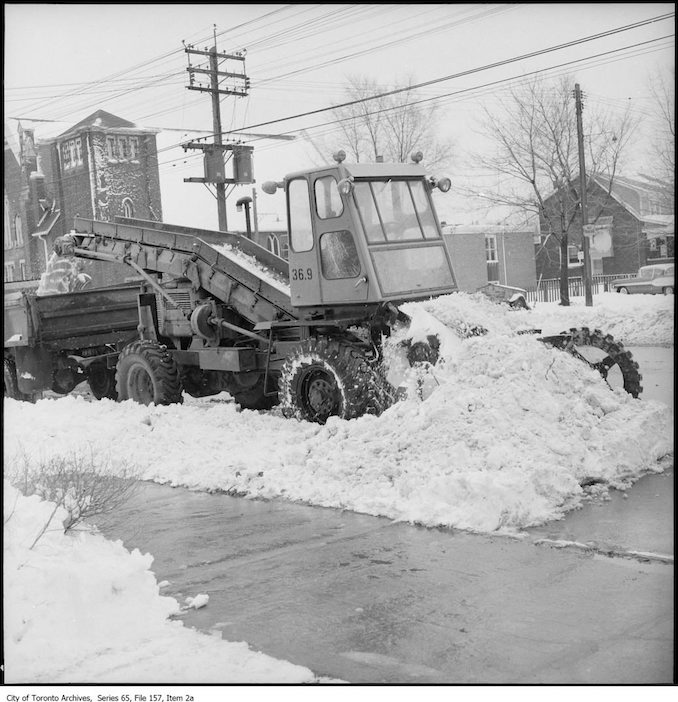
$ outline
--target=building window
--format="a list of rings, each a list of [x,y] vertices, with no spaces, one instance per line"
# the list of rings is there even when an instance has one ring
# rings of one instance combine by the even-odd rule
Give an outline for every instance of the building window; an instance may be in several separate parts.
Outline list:
[[[106,145],[107,157],[112,160],[117,158],[116,138],[112,136],[107,136],[106,141]]]
[[[67,170],[82,165],[82,147],[81,140],[80,137],[61,143],[62,170]]]
[[[579,267],[583,265],[583,253],[578,246],[574,245],[568,245],[568,268],[574,268]],[[562,264],[562,251],[563,250],[559,249],[561,260]]]
[[[26,268],[26,264],[24,259],[19,260],[19,266],[20,280],[27,280],[28,278]]]
[[[12,262],[10,263],[5,263],[4,268],[4,282],[14,282],[14,263]]]
[[[269,234],[267,242],[267,246],[268,250],[275,254],[275,255],[280,256],[280,244],[278,238],[275,234]]]
[[[112,135],[106,136],[106,150],[108,159],[114,161],[121,160],[128,161],[137,159],[139,150],[138,137],[134,136]]]
[[[9,210],[9,200],[5,195],[4,203],[5,207],[4,212],[4,248],[7,249],[11,248],[12,244],[12,237],[11,220]]]
[[[125,160],[129,159],[129,143],[127,137],[118,137],[117,139],[118,153],[119,157]]]
[[[134,209],[132,200],[129,198],[124,198],[122,205],[123,216],[129,218],[134,217]]]
[[[17,214],[15,217],[15,225],[14,230],[15,238],[15,242],[17,246],[23,246],[24,242],[21,217]]]
[[[487,269],[487,274],[488,282],[493,283],[499,283],[499,266],[497,252],[497,245],[496,236],[492,235],[485,235],[485,246]]]

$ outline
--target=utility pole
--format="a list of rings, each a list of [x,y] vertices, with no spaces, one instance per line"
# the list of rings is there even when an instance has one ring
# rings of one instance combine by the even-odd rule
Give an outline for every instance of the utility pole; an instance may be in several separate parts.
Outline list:
[[[580,181],[580,198],[582,226],[583,277],[585,296],[585,305],[589,307],[593,306],[592,297],[592,284],[590,250],[590,237],[593,232],[593,226],[588,224],[587,199],[586,187],[587,183],[585,164],[582,118],[583,107],[581,90],[579,84],[575,84],[574,97],[575,97],[577,128]]]
[[[189,56],[188,60],[189,84],[186,89],[211,93],[214,144],[190,142],[183,149],[199,149],[204,152],[205,178],[185,178],[183,182],[197,182],[215,184],[218,215],[218,226],[220,231],[227,231],[226,196],[226,183],[249,182],[245,180],[239,180],[237,173],[235,179],[229,179],[225,177],[224,151],[238,149],[238,158],[244,152],[245,159],[251,155],[251,147],[241,147],[231,144],[223,145],[220,109],[220,95],[247,96],[249,87],[249,79],[244,72],[245,57],[243,51],[232,54],[217,52],[216,28],[214,34],[214,45],[210,50],[206,47],[202,50],[197,49],[192,45],[185,46],[185,51]],[[238,73],[219,70],[219,60],[235,60],[243,63],[243,72]],[[190,62],[191,55],[207,56],[209,60],[209,68],[193,67]],[[210,80],[209,87],[195,84],[196,80],[195,74],[206,74]],[[234,79],[234,84],[228,88],[220,88],[219,83],[220,77]],[[251,168],[244,166],[243,170],[249,170],[249,174],[243,177],[251,179]],[[241,163],[241,158],[236,159]]]

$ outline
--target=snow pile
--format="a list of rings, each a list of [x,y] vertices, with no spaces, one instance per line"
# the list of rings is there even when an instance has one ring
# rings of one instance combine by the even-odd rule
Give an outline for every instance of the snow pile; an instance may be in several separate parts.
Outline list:
[[[95,533],[80,532],[64,534],[60,524],[66,513],[35,496],[25,497],[4,481],[4,597],[11,605],[4,610],[5,683],[81,683],[130,681],[154,683],[251,683],[302,683],[317,682],[310,670],[251,651],[245,643],[231,643],[196,632],[169,618],[181,609],[175,599],[161,596],[151,567],[152,557],[135,550],[130,553],[118,542],[112,542]],[[193,607],[203,606],[205,594],[194,599]],[[32,547],[45,524],[50,526]]]
[[[593,296],[593,307],[586,307],[584,298],[572,298],[570,307],[563,307],[556,303],[533,303],[531,310],[511,310],[507,313],[508,306],[493,303],[481,293],[471,294],[460,293],[442,297],[423,304],[425,308],[446,324],[451,326],[481,324],[489,328],[505,332],[522,329],[541,329],[543,334],[557,334],[572,327],[599,328],[627,346],[669,346],[674,344],[674,317],[675,311],[674,296],[652,295],[622,295],[615,293],[604,293]]]
[[[197,489],[222,490],[254,497],[284,498],[438,526],[443,525],[482,532],[513,531],[561,517],[563,513],[578,506],[587,495],[585,484],[625,487],[647,472],[664,470],[659,460],[673,451],[672,412],[662,403],[633,398],[621,390],[611,390],[598,374],[581,361],[515,331],[533,326],[529,312],[514,311],[475,296],[455,295],[408,307],[418,336],[425,338],[427,330],[440,332],[442,359],[425,380],[426,401],[418,400],[416,389],[408,401],[396,404],[379,417],[367,416],[349,421],[332,418],[323,426],[283,418],[279,412],[240,411],[225,395],[199,399],[186,397],[184,406],[150,407],[104,400],[93,404],[75,396],[29,404],[5,400],[5,454],[10,457],[21,451],[36,461],[42,456],[67,453],[79,445],[125,465],[135,464],[146,479]],[[555,306],[542,313],[542,320],[562,326],[560,310]],[[648,328],[653,333],[664,318],[659,314]],[[650,313],[638,318],[638,330]],[[439,321],[451,327],[441,331]],[[475,336],[481,326],[487,333]]]
[[[291,293],[290,292],[289,282],[285,279],[283,275],[266,267],[258,260],[253,256],[246,254],[236,247],[228,244],[210,244],[211,247],[249,272],[262,279],[282,293],[289,297]]]

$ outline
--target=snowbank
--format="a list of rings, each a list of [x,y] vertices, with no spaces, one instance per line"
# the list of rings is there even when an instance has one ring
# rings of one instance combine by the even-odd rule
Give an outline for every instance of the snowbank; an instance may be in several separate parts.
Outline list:
[[[650,295],[621,295],[617,293],[602,293],[593,297],[593,307],[586,307],[584,298],[572,298],[570,307],[563,307],[556,303],[534,303],[531,310],[512,310],[508,314],[504,305],[488,303],[481,293],[445,296],[423,304],[424,308],[430,311],[447,324],[452,320],[463,321],[468,324],[481,321],[486,327],[506,332],[519,329],[538,328],[545,334],[556,334],[574,327],[587,326],[592,329],[599,328],[627,346],[673,346],[675,332],[674,323],[675,307],[674,296]]]
[[[108,682],[171,683],[295,683],[317,682],[310,670],[250,650],[246,643],[227,642],[189,629],[169,618],[181,609],[175,599],[161,596],[154,574],[150,570],[153,558],[136,550],[130,553],[118,542],[111,542],[94,533],[81,532],[64,534],[60,524],[66,513],[35,496],[26,498],[4,481],[4,598],[7,605],[4,611],[4,659],[6,683],[104,683]],[[51,516],[50,528],[31,546]]]
[[[437,526],[442,525],[482,532],[513,531],[555,519],[581,504],[587,493],[582,483],[625,487],[647,472],[664,470],[659,460],[673,451],[673,423],[670,409],[662,403],[633,398],[621,390],[611,390],[596,372],[566,353],[549,348],[530,335],[518,335],[515,331],[548,323],[557,330],[582,325],[598,313],[601,322],[589,322],[608,332],[607,316],[621,324],[624,317],[607,298],[601,308],[542,306],[540,313],[510,311],[481,297],[460,294],[409,307],[417,319],[419,334],[426,331],[425,317],[436,314],[431,326],[447,325],[441,344],[443,359],[426,382],[430,396],[423,402],[416,398],[397,404],[379,417],[367,416],[349,422],[332,418],[324,427],[283,418],[279,412],[240,411],[225,395],[201,399],[187,398],[184,406],[148,407],[105,400],[93,403],[71,396],[34,404],[5,401],[5,453],[9,461],[21,450],[31,458],[70,452],[79,445],[122,464],[133,464],[145,479],[202,490],[223,490],[252,497],[283,498]],[[666,298],[653,298],[645,305],[625,296],[632,304],[626,317],[638,340],[669,337]],[[473,324],[487,329],[487,335],[464,338]]]

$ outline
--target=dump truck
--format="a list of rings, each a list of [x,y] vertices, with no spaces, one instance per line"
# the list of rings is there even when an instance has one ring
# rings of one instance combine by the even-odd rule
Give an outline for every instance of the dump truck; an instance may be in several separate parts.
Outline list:
[[[54,245],[61,255],[126,264],[143,283],[137,298],[137,336],[107,360],[107,369],[115,362],[115,391],[118,401],[130,399],[146,404],[182,403],[183,391],[197,398],[226,391],[245,409],[268,409],[279,403],[285,415],[323,424],[331,415],[349,419],[368,413],[379,414],[394,401],[395,393],[384,368],[385,342],[411,321],[401,308],[402,304],[457,292],[453,265],[434,206],[432,190],[449,191],[450,179],[428,175],[417,153],[410,163],[348,164],[340,151],[330,166],[291,173],[282,180],[261,185],[267,194],[285,193],[290,255],[286,261],[244,236],[127,218],[109,222],[75,218],[73,231]],[[639,367],[622,345],[596,330],[574,329],[541,340],[577,355],[582,344],[604,349],[606,357],[593,365],[604,377],[614,364],[622,370],[625,389],[636,397],[641,392]],[[436,364],[440,341],[432,334],[426,338],[401,342],[409,365]]]
[[[4,290],[4,394],[16,399],[33,400],[46,390],[66,395],[84,381],[88,381],[92,393],[97,399],[108,398],[115,399],[115,369],[119,352],[138,337],[138,301],[141,290],[139,284],[130,283],[98,289],[47,295],[40,295],[31,289]]]

